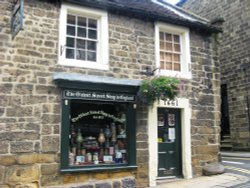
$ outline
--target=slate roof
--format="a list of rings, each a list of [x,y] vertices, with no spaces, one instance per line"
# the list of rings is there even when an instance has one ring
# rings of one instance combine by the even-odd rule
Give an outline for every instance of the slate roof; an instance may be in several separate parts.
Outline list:
[[[107,10],[114,13],[132,16],[155,21],[161,21],[177,25],[179,25],[202,30],[210,32],[220,32],[220,29],[210,24],[211,23],[207,20],[189,12],[179,7],[169,4],[162,0],[61,0],[64,2],[68,2],[95,8]]]

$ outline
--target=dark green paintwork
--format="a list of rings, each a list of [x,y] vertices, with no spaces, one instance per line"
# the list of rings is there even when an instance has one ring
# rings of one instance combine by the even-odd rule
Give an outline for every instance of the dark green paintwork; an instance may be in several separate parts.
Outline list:
[[[128,108],[127,109],[127,117],[126,122],[127,120],[128,152],[128,164],[100,165],[86,166],[69,166],[68,162],[69,156],[69,144],[70,112],[70,106],[71,100],[62,99],[62,115],[61,119],[62,121],[61,126],[62,124],[61,131],[61,166],[60,170],[62,173],[79,172],[99,171],[110,170],[132,169],[137,168],[136,163],[136,110],[133,103],[127,103]],[[62,90],[67,89],[75,89],[82,90],[80,89],[99,91],[106,91],[115,92],[119,91],[120,94],[122,92],[136,95],[135,94],[138,89],[139,88],[130,86],[121,86],[102,84],[85,83],[65,81],[56,82]],[[114,104],[115,106],[115,101]]]
[[[158,177],[173,176],[179,177],[182,176],[182,168],[181,147],[181,127],[180,110],[176,109],[162,108],[158,108],[158,114],[163,114],[164,116],[164,126],[158,126],[158,138],[160,137],[161,133],[165,133],[167,132],[169,128],[175,128],[175,136],[176,138],[174,142],[164,141],[163,139],[163,142],[158,142]],[[168,113],[175,114],[175,119],[176,123],[175,126],[169,126],[168,123]]]

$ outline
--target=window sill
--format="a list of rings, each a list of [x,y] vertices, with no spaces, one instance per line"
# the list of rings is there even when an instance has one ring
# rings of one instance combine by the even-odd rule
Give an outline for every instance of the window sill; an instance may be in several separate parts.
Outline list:
[[[60,65],[73,67],[77,67],[93,69],[104,70],[109,70],[109,65],[107,64],[103,64],[95,62],[86,61],[74,60],[69,59],[65,59],[63,60],[59,60],[59,63],[58,64]]]
[[[188,80],[192,78],[192,76],[191,72],[183,72],[171,71],[159,70],[156,74],[156,75],[169,77],[173,77],[177,78],[186,79]]]
[[[114,166],[92,167],[78,168],[74,168],[60,169],[61,174],[62,173],[66,173],[81,172],[87,172],[106,171],[119,170],[123,170],[136,169],[137,167],[138,166],[133,166],[134,165],[130,166]]]

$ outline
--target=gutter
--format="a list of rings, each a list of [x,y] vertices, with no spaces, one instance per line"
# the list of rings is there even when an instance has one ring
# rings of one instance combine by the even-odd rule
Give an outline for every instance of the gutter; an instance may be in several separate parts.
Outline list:
[[[72,0],[63,0],[61,1],[66,2],[84,6],[101,9],[104,10],[114,13],[119,13],[123,15],[131,16],[131,14],[136,17],[145,19],[145,18],[152,21],[161,21],[177,25],[189,27],[189,28],[201,30],[207,33],[218,33],[223,31],[219,28],[211,24],[207,25],[203,23],[196,22],[192,22],[187,19],[186,20],[182,19],[174,18],[167,16],[163,16],[150,12],[146,12],[142,10],[134,8],[130,8],[113,3],[114,4],[111,3],[95,2],[87,0],[86,1]]]

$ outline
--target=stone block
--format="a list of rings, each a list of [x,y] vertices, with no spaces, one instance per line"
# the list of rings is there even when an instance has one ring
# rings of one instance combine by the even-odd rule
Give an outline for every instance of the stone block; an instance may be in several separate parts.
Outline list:
[[[2,94],[11,94],[13,85],[11,84],[3,84],[3,82],[0,86],[1,95]]]
[[[20,166],[14,165],[7,168],[6,171],[5,181],[10,183],[10,184],[14,183],[18,183],[22,182],[23,183],[38,182],[40,176],[39,169],[38,165],[34,165]]]
[[[89,173],[85,174],[86,173],[82,174],[81,173],[77,175],[77,181],[80,182],[87,182],[90,178],[90,174]]]
[[[217,155],[219,151],[219,146],[217,145],[201,145],[197,146],[193,148],[196,155],[197,154],[201,154],[199,155],[203,154],[207,154],[205,155],[209,154],[213,154]]]
[[[39,137],[40,136],[36,133],[32,131],[27,132],[23,131],[21,132],[17,131],[19,132],[15,132],[12,130],[10,130],[14,132],[4,132],[0,133],[0,140],[6,140],[15,141],[32,140],[37,140]]]
[[[22,141],[24,142],[11,142],[10,147],[11,154],[12,153],[23,153],[32,152],[33,150],[33,142],[28,142]]]
[[[98,180],[104,180],[109,178],[109,176],[108,172],[100,172],[92,174],[92,178]]]
[[[41,153],[37,154],[37,162],[40,163],[51,163],[56,162],[56,154],[50,154]]]
[[[102,182],[100,183],[96,183],[95,188],[112,188],[112,185],[110,183],[106,182]]]
[[[212,163],[214,164],[209,164],[203,167],[203,174],[207,176],[214,175],[223,174],[225,171],[225,169],[223,165],[219,163]]]
[[[6,166],[10,166],[15,164],[16,162],[16,156],[14,155],[3,155],[1,156],[0,157],[0,165]]]
[[[43,136],[42,139],[42,151],[45,152],[58,152],[59,150],[59,136]]]
[[[52,114],[54,115],[48,114],[43,114],[42,116],[42,120],[41,118],[43,124],[59,124],[60,122],[60,117],[62,116],[58,115]]]
[[[128,178],[130,177],[123,179],[122,182],[122,188],[136,188],[135,179],[132,177]]]
[[[41,174],[43,175],[47,175],[54,174],[58,173],[59,169],[59,164],[42,164],[41,167]]]
[[[41,57],[42,57],[42,54],[40,52],[32,51],[32,50],[18,49],[17,52],[18,54],[26,56]]]
[[[63,183],[66,184],[71,183],[75,183],[77,179],[77,177],[73,174],[66,174],[64,175],[63,176]]]
[[[8,153],[9,149],[9,142],[5,141],[0,141],[0,154],[4,154]],[[1,137],[1,133],[0,135]]]
[[[39,188],[39,184],[37,183],[29,183],[31,184],[26,184],[16,185],[15,188]]]
[[[121,186],[121,182],[119,181],[114,181],[113,184],[113,188],[123,188]]]
[[[57,185],[56,187],[61,188],[62,186],[57,187],[59,186],[58,185],[61,185],[63,181],[62,182],[62,177],[58,175],[42,175],[40,179],[41,185],[42,186],[48,187],[49,186],[53,186]]]
[[[9,117],[19,117],[30,116],[32,115],[33,107],[31,106],[17,106],[10,108],[6,109],[6,116]]]
[[[111,178],[114,179],[118,179],[126,177],[128,177],[132,176],[132,172],[134,171],[117,171],[119,172],[114,172],[110,173]]]
[[[20,154],[22,155],[18,155],[17,158],[17,163],[20,164],[24,165],[27,164],[34,164],[38,162],[38,158],[37,154]]]
[[[1,184],[4,183],[4,179],[5,167],[1,166],[0,167],[0,186],[1,188]]]

